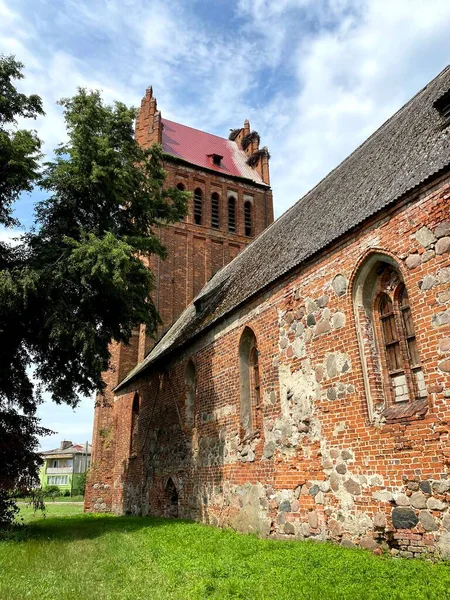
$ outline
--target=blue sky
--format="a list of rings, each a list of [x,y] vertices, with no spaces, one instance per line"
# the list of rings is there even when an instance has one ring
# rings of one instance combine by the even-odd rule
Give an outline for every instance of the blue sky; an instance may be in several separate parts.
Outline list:
[[[107,101],[119,100],[137,106],[147,86],[151,84],[164,117],[226,137],[230,129],[241,126],[247,117],[271,152],[271,174],[276,217],[281,214],[333,168],[450,62],[450,3],[446,0],[125,0],[0,0],[0,54],[15,54],[25,65],[26,79],[19,84],[22,91],[41,95],[47,115],[33,123],[44,141],[47,156],[64,137],[64,126],[56,100],[74,94],[78,85],[102,90]],[[85,399],[76,411],[46,402],[40,408],[41,423],[58,433],[42,441],[43,449],[53,447],[64,437],[81,443],[92,437],[93,400]],[[24,227],[31,226],[33,204],[40,195],[36,193],[20,199],[15,210]],[[15,233],[0,231],[2,240]]]

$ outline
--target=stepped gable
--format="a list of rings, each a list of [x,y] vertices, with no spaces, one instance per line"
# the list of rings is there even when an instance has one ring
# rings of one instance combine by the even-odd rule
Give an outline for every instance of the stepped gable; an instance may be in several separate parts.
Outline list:
[[[199,167],[215,171],[220,174],[244,178],[248,179],[256,183],[266,186],[258,172],[247,164],[247,155],[238,146],[235,142],[162,118],[162,146],[164,152]],[[213,153],[222,157],[220,166],[215,166],[209,158]]]
[[[161,357],[178,348],[211,324],[226,315],[268,285],[305,261],[382,209],[390,205],[450,164],[450,130],[433,104],[450,89],[450,66],[446,68],[325,178],[268,228],[240,254],[212,278],[153,350],[121,383],[117,389],[121,388]]]

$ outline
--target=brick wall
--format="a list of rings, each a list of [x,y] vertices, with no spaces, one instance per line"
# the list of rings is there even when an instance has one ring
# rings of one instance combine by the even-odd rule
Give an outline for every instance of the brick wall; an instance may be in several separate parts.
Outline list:
[[[174,483],[178,495],[177,508],[179,516],[266,535],[333,540],[349,546],[356,544],[378,551],[384,546],[394,554],[413,556],[429,552],[450,553],[449,405],[450,393],[450,180],[443,179],[409,198],[404,204],[383,212],[247,305],[246,309],[228,317],[160,367],[144,374],[117,398],[114,407],[116,455],[110,507],[119,512],[168,515],[173,509],[169,487]],[[380,349],[361,326],[356,287],[362,269],[375,251],[396,265],[408,291],[427,393],[425,405],[408,412],[406,404],[381,405],[374,391],[382,371],[364,361],[366,343]],[[259,406],[252,404],[252,430],[244,432],[240,424],[239,341],[246,325],[252,329],[257,339],[261,385]],[[127,444],[132,399],[136,390],[141,398],[138,457],[130,459]],[[184,372],[189,359],[196,365],[196,389],[193,420]]]

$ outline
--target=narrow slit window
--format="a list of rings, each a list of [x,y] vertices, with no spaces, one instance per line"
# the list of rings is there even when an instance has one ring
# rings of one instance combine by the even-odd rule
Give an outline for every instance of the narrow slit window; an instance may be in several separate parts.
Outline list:
[[[203,205],[202,196],[202,192],[200,188],[196,188],[194,194],[194,223],[198,225],[202,225],[202,203]]]
[[[236,233],[236,200],[232,195],[228,200],[228,231],[232,233]]]
[[[219,228],[220,221],[219,214],[219,197],[218,193],[214,192],[211,197],[211,227],[217,229]]]
[[[247,201],[244,205],[244,215],[245,231],[245,235],[248,237],[252,235],[252,207],[251,202]]]

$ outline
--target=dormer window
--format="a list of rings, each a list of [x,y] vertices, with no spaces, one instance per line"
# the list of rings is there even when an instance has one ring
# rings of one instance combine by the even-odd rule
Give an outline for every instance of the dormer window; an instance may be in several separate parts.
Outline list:
[[[221,166],[221,162],[223,158],[223,156],[215,153],[208,155],[213,165],[217,166]]]
[[[450,121],[450,90],[447,91],[435,101],[433,105],[435,109],[439,112],[442,118],[446,121]]]

